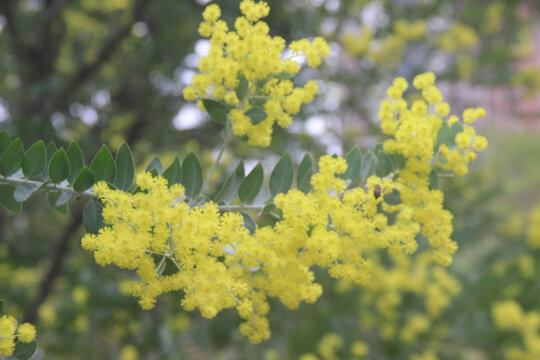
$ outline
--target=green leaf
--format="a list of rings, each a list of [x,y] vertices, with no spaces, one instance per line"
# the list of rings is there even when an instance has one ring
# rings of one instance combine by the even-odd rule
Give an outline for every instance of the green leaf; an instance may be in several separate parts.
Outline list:
[[[297,188],[305,193],[309,191],[311,186],[310,181],[313,174],[314,173],[313,168],[313,160],[309,154],[305,154],[299,166],[296,180]]]
[[[374,152],[375,156],[378,156],[380,152],[384,151],[383,150],[383,148],[382,143],[381,145],[380,143],[375,145]]]
[[[16,189],[16,186],[9,184],[0,184],[0,203],[7,209],[13,212],[18,213],[20,212],[22,207],[21,203],[16,201],[13,194]]]
[[[114,184],[117,188],[125,191],[129,190],[133,184],[135,175],[135,167],[133,158],[132,153],[129,147],[126,143],[122,143],[117,153],[116,158],[116,165],[117,169],[116,178]]]
[[[429,176],[429,189],[431,190],[435,190],[439,188],[439,176],[433,169]]]
[[[400,194],[398,190],[394,189],[391,193],[384,195],[383,199],[384,201],[385,202],[390,205],[398,205],[401,203],[401,199]]]
[[[238,189],[241,183],[245,176],[244,167],[243,161],[242,163],[241,161],[234,171],[227,179],[217,194],[214,200],[217,203],[223,202],[225,204],[229,204],[236,200],[238,196]]]
[[[383,177],[387,175],[392,172],[393,168],[392,160],[388,154],[381,150],[377,156],[375,171],[376,175],[380,177]]]
[[[439,149],[440,145],[445,144],[446,146],[450,146],[452,144],[453,140],[452,132],[447,122],[443,120],[443,123],[437,134],[435,148],[436,150]]]
[[[262,122],[267,116],[266,112],[260,108],[256,107],[253,107],[245,112],[246,116],[250,117],[251,121],[253,125],[256,125]]]
[[[9,135],[5,129],[4,131],[0,132],[0,157],[2,157],[2,156],[7,149],[11,143],[11,139]]]
[[[355,147],[348,153],[346,157],[346,161],[348,166],[345,173],[337,176],[347,181],[348,179],[348,185],[353,184],[356,182],[360,175],[362,160],[361,152],[359,148]]]
[[[238,100],[241,102],[244,98],[247,92],[248,88],[249,85],[247,80],[243,75],[239,75],[238,77],[239,83],[235,90]]]
[[[16,138],[9,146],[0,159],[0,173],[5,176],[9,176],[15,173],[21,167],[24,155],[24,148],[20,139],[21,138]]]
[[[158,177],[159,175],[158,170],[156,168],[152,168],[150,171],[146,171],[152,175],[152,177]]]
[[[55,154],[52,158],[49,164],[48,169],[48,173],[49,177],[53,183],[57,184],[68,177],[70,171],[68,158],[66,153],[64,149],[60,148]]]
[[[68,147],[66,151],[69,163],[69,172],[68,179],[69,183],[73,184],[77,176],[83,167],[84,165],[84,160],[82,152],[80,147],[77,142],[72,142]]]
[[[85,228],[88,233],[93,234],[97,234],[104,224],[102,214],[102,207],[100,203],[94,200],[90,200],[85,206],[83,213],[83,223]]]
[[[95,156],[90,166],[90,169],[94,177],[95,182],[103,181],[107,181],[113,183],[115,179],[116,175],[116,167],[114,159],[110,151],[104,144]]]
[[[55,210],[62,214],[67,214],[67,201],[63,202],[64,197],[63,196],[61,200],[60,198],[62,194],[62,193],[57,191],[53,191],[48,193],[48,201],[51,207]],[[59,202],[61,206],[56,206],[57,202]]]
[[[159,176],[160,175],[163,173],[163,168],[162,164],[160,160],[156,155],[151,161],[147,167],[146,170],[146,172],[151,172],[155,168]]]
[[[84,166],[80,171],[75,180],[73,184],[73,189],[77,192],[83,192],[89,188],[94,184],[94,178],[92,174],[92,173],[88,167]]]
[[[218,123],[224,125],[226,124],[229,111],[229,109],[226,105],[221,102],[210,99],[202,99],[203,104],[206,110],[212,119]]]
[[[238,191],[240,200],[245,203],[252,201],[259,192],[263,184],[264,176],[264,172],[261,164],[259,162],[255,167],[246,177],[241,183]]]
[[[281,158],[274,168],[271,174],[269,182],[270,192],[273,198],[280,193],[286,193],[291,187],[293,183],[294,173],[294,169],[292,161],[290,155],[287,153]]]
[[[13,353],[11,357],[9,358],[13,358],[12,357],[17,360],[28,360],[35,353],[37,348],[37,344],[35,340],[28,343],[17,342]]]
[[[361,173],[361,178],[362,182],[365,182],[368,177],[372,175],[375,168],[375,158],[374,154],[370,151],[369,151],[364,154],[363,160],[362,158]]]
[[[18,202],[23,202],[27,200],[33,193],[39,189],[39,187],[38,186],[26,185],[19,185],[13,194],[13,198]]]
[[[23,174],[27,177],[32,177],[36,176],[41,173],[45,169],[47,162],[47,157],[46,148],[44,142],[41,140],[32,145],[26,152],[24,155],[22,165]]]
[[[240,212],[244,219],[244,224],[245,228],[249,230],[250,234],[252,234],[254,233],[256,229],[256,225],[254,219],[248,214],[244,212]]]
[[[165,171],[162,175],[168,182],[169,186],[176,184],[179,184],[181,181],[181,174],[182,174],[181,170],[182,170],[180,165],[179,158],[176,156],[171,164]]]
[[[185,187],[185,193],[186,197],[192,199],[196,197],[200,192],[202,188],[203,180],[202,170],[201,165],[197,157],[193,152],[189,152],[185,157],[182,164],[181,184]]]

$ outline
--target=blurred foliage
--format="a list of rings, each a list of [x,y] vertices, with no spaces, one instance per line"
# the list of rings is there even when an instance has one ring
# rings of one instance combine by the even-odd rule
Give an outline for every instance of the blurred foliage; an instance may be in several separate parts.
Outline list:
[[[461,247],[447,276],[459,280],[461,290],[448,292],[449,301],[436,316],[429,313],[425,294],[428,288],[449,280],[425,279],[424,288],[416,288],[398,277],[407,274],[398,264],[388,264],[387,282],[356,290],[318,274],[327,291],[316,304],[303,304],[294,313],[275,302],[271,319],[272,339],[257,346],[248,343],[236,330],[239,320],[232,312],[225,312],[210,321],[180,310],[174,296],[160,298],[156,309],[145,313],[125,291],[126,272],[98,267],[80,247],[82,210],[75,204],[67,217],[50,210],[42,194],[31,199],[22,214],[12,215],[0,209],[0,295],[8,312],[36,323],[39,343],[37,358],[58,359],[140,358],[155,359],[249,359],[312,358],[435,359],[435,353],[442,359],[501,359],[510,347],[524,347],[522,331],[498,329],[492,317],[493,302],[513,300],[526,312],[538,312],[540,253],[527,247],[527,226],[532,224],[530,212],[540,200],[539,132],[515,133],[491,130],[489,155],[481,159],[484,165],[464,179],[443,179],[447,207],[454,215],[454,237]],[[126,140],[144,167],[157,153],[167,166],[176,154],[197,150],[206,170],[221,136],[218,125],[207,120],[193,129],[176,130],[172,119],[187,105],[180,94],[196,66],[196,50],[205,46],[196,32],[204,5],[192,0],[1,0],[0,5],[0,111],[0,127],[29,145],[37,139],[54,140],[66,145],[74,139],[80,142],[84,154],[94,154],[104,142],[116,150]],[[297,163],[306,150],[319,154],[374,144],[376,109],[390,80],[397,76],[411,77],[429,69],[448,82],[487,86],[522,85],[531,97],[540,87],[538,68],[523,64],[534,52],[532,36],[539,9],[535,1],[457,1],[275,0],[268,20],[272,33],[289,40],[320,35],[331,41],[333,55],[316,77],[321,78],[321,100],[305,108],[291,130],[275,129],[275,138],[268,150],[253,150],[236,140],[212,178],[217,186],[224,181],[226,169],[236,167],[235,158],[256,158],[272,163],[288,149]],[[237,1],[218,1],[228,21],[236,17]],[[313,78],[313,69],[301,73],[302,79]],[[422,271],[407,267],[415,280]],[[313,132],[313,124],[324,129]]]

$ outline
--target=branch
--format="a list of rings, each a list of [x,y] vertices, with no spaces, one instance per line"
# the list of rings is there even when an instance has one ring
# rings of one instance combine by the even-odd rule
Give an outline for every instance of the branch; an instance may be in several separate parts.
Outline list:
[[[67,253],[69,249],[69,241],[72,236],[79,228],[82,223],[82,211],[79,207],[72,215],[67,226],[61,236],[55,249],[52,259],[51,266],[43,279],[37,296],[29,310],[25,314],[23,322],[28,322],[35,323],[37,315],[38,309],[46,299],[53,289],[54,281],[60,274],[64,263],[67,259]]]
[[[48,28],[50,25],[57,17],[60,13],[64,5],[65,5],[72,0],[56,0],[48,7],[44,15],[43,24],[42,23],[42,28]]]
[[[0,3],[0,11],[5,15],[7,23],[6,24],[7,29],[10,35],[11,44],[17,57],[18,57],[21,62],[27,55],[27,46],[22,40],[19,33],[15,18],[16,17],[13,11],[12,2],[11,0],[2,0]]]
[[[92,191],[88,190],[83,192],[79,192],[75,191],[72,187],[55,184],[51,182],[47,182],[30,180],[24,178],[10,177],[5,177],[0,175],[0,183],[6,183],[16,185],[26,185],[31,186],[37,189],[59,190],[58,191],[71,193],[78,196],[86,197],[92,199],[99,199]]]
[[[139,0],[135,6],[131,21],[121,27],[103,46],[94,60],[81,66],[69,82],[65,89],[59,93],[59,95],[51,101],[45,109],[45,112],[48,113],[61,104],[67,102],[72,94],[97,70],[101,67],[101,65],[110,59],[118,46],[129,34],[134,23],[140,19],[146,7],[151,1],[149,0]]]

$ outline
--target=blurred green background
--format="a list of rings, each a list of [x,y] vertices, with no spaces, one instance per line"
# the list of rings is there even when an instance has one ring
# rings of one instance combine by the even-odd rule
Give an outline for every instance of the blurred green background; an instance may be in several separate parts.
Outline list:
[[[162,295],[155,310],[144,312],[124,289],[130,274],[117,269],[99,267],[81,247],[81,207],[72,202],[67,217],[53,211],[42,194],[30,199],[19,216],[0,209],[0,295],[7,311],[37,324],[39,349],[34,359],[237,359],[417,359],[504,359],[512,348],[526,349],[515,359],[538,359],[533,352],[537,339],[525,340],[518,331],[503,331],[494,326],[491,311],[494,302],[511,299],[519,303],[526,312],[540,311],[540,252],[527,244],[527,231],[536,223],[530,212],[540,204],[540,5],[535,0],[375,0],[271,0],[270,32],[289,41],[305,37],[324,36],[332,46],[332,54],[322,69],[305,69],[298,80],[317,79],[321,87],[317,100],[303,109],[289,129],[275,129],[276,134],[269,149],[251,148],[235,138],[213,180],[219,185],[238,159],[260,161],[270,168],[286,150],[298,162],[305,152],[343,154],[356,145],[367,149],[381,139],[377,118],[378,106],[392,80],[399,75],[411,80],[416,74],[433,70],[453,113],[460,114],[467,106],[484,106],[488,115],[478,125],[491,144],[466,177],[443,179],[447,208],[454,212],[454,237],[461,247],[447,272],[460,281],[461,292],[453,294],[447,307],[426,326],[420,325],[412,340],[400,335],[424,306],[425,292],[415,293],[397,285],[384,290],[359,289],[319,276],[326,289],[322,299],[292,312],[276,301],[271,312],[271,340],[252,346],[236,329],[240,319],[230,310],[206,321],[196,313],[184,313],[175,295]],[[223,135],[221,129],[180,95],[195,73],[198,59],[209,48],[196,32],[206,0],[1,0],[0,5],[0,129],[20,137],[26,146],[39,139],[65,145],[77,139],[89,161],[103,143],[116,150],[124,140],[132,147],[138,166],[143,169],[155,154],[166,160],[190,150],[198,153],[207,171]],[[218,1],[225,20],[231,22],[239,14],[238,1]],[[379,311],[384,301],[398,296],[393,306],[399,316],[390,325]],[[532,274],[519,270],[525,255],[532,264]]]

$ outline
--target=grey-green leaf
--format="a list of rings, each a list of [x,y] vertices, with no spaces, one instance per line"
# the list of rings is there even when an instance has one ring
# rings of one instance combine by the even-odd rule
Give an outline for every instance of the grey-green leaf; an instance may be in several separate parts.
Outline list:
[[[202,99],[203,104],[206,110],[212,119],[218,123],[224,125],[226,124],[229,111],[228,107],[224,104],[218,101],[210,99]]]
[[[162,175],[168,182],[169,186],[176,184],[179,184],[181,181],[181,174],[182,174],[180,165],[179,158],[176,156],[171,164],[165,171]]]
[[[100,203],[94,200],[90,200],[86,205],[83,211],[83,223],[85,228],[87,232],[93,234],[97,234],[104,224],[102,214],[102,207]]]
[[[365,182],[367,178],[373,174],[375,162],[375,158],[374,154],[370,151],[369,151],[364,154],[363,160],[362,158],[361,173],[361,182]]]
[[[285,154],[279,161],[274,168],[271,174],[269,182],[270,192],[273,197],[280,193],[286,193],[291,187],[293,183],[294,173],[294,169],[293,164],[291,158],[289,154]]]
[[[456,135],[459,133],[463,132],[464,129],[462,124],[458,121],[451,125],[452,139],[453,142],[454,140]]]
[[[67,214],[67,202],[62,201],[64,198],[60,199],[62,193],[57,191],[53,191],[48,193],[48,197],[49,205],[55,210],[64,215]],[[61,205],[57,206],[57,201]]]
[[[5,129],[4,131],[0,132],[0,158],[7,149],[11,143],[11,139],[9,135]]]
[[[275,76],[275,77],[280,80],[283,80],[290,79],[295,76],[295,74],[286,72],[282,72]]]
[[[248,89],[248,85],[249,85],[247,80],[243,75],[239,75],[238,77],[239,83],[235,90],[238,100],[241,101],[243,100],[246,94]]]
[[[95,156],[90,166],[90,169],[94,177],[95,182],[103,181],[107,181],[113,184],[116,176],[116,167],[114,159],[110,151],[104,144]]]
[[[55,154],[57,150],[57,148],[54,142],[50,141],[47,145],[46,149],[47,159],[46,165],[44,170],[43,172],[43,176],[46,180],[49,179],[48,172],[48,167],[52,158]]]
[[[30,185],[22,185],[17,187],[13,194],[13,198],[18,202],[23,202],[27,200],[39,187]]]
[[[397,169],[402,169],[405,167],[406,163],[406,159],[403,155],[395,153],[395,154],[392,155],[392,158]]]
[[[13,358],[17,360],[28,360],[36,352],[37,346],[36,342],[35,340],[28,343],[17,342],[13,353],[11,357],[9,358]]]
[[[217,194],[214,200],[217,203],[223,202],[225,204],[229,204],[236,200],[238,196],[238,189],[241,183],[245,176],[244,167],[243,161],[242,163],[241,161],[234,171],[227,179]]]
[[[250,234],[252,234],[254,233],[256,229],[256,225],[254,219],[248,214],[244,212],[240,212],[244,219],[244,224],[245,228],[249,230]]]
[[[69,183],[73,184],[77,176],[83,167],[84,165],[84,160],[82,152],[80,147],[77,142],[72,142],[68,147],[66,151],[69,163],[69,172],[68,179]]]
[[[4,206],[7,209],[13,212],[18,213],[20,212],[22,207],[21,203],[16,201],[14,198],[14,192],[17,188],[11,184],[0,184],[0,204]]]
[[[165,269],[166,265],[166,258],[167,257],[163,256],[160,261],[156,267],[156,274],[158,275],[162,275]]]
[[[432,170],[432,171],[429,176],[429,189],[431,190],[435,190],[439,188],[439,177],[435,170]]]
[[[447,122],[443,120],[443,123],[437,134],[435,147],[436,151],[442,144],[449,146],[452,144],[453,140],[452,132]]]
[[[261,164],[259,163],[246,177],[241,183],[238,191],[240,200],[245,203],[251,202],[259,192],[263,184],[264,176],[264,172]]]
[[[185,187],[185,193],[186,197],[192,199],[196,197],[200,192],[202,188],[203,179],[202,170],[201,164],[196,156],[193,152],[189,152],[185,157],[182,164],[181,184]]]
[[[267,115],[265,111],[260,108],[256,107],[253,107],[245,112],[246,116],[250,117],[251,121],[253,125],[256,125],[260,123],[265,119],[267,118]]]
[[[155,156],[148,165],[146,169],[146,172],[149,172],[153,170],[155,168],[159,176],[160,175],[163,173],[163,167],[160,159],[156,156]]]
[[[401,203],[401,199],[400,194],[398,190],[394,189],[391,193],[384,195],[383,199],[384,201],[385,202],[390,205],[398,205]]]
[[[73,189],[77,192],[82,192],[86,190],[91,187],[94,183],[94,178],[92,174],[92,173],[88,167],[84,166],[80,171],[75,180],[73,184]]]
[[[268,200],[270,196],[270,192],[267,187],[263,185],[260,190],[258,194],[255,197],[252,202],[253,205],[260,205],[265,204]]]
[[[70,168],[69,167],[69,163],[67,155],[64,149],[60,148],[54,155],[51,160],[48,167],[48,173],[49,177],[53,183],[57,184],[68,177]]]
[[[132,153],[129,147],[126,143],[122,143],[117,153],[116,158],[116,167],[117,169],[114,184],[117,188],[125,191],[129,190],[133,184],[135,175],[135,167],[133,158]]]
[[[298,169],[297,176],[296,180],[297,188],[305,193],[309,191],[311,186],[310,183],[311,178],[314,172],[313,169],[313,160],[309,154],[305,154],[305,155],[300,164]]]
[[[21,167],[24,155],[24,148],[19,137],[11,143],[0,159],[0,173],[5,176],[9,176],[15,173]]]
[[[39,175],[45,168],[47,161],[47,157],[45,143],[41,140],[32,145],[26,152],[24,155],[22,165],[23,174],[27,177],[33,177]]]
[[[55,205],[56,207],[60,207],[68,202],[71,198],[72,197],[72,193],[68,192],[61,192],[59,197],[56,200]]]
[[[362,157],[360,149],[358,147],[354,147],[346,156],[347,168],[346,172],[338,176],[347,181],[348,181],[348,185],[353,184],[356,182],[360,175],[361,168],[362,162]]]
[[[392,160],[388,154],[381,150],[377,156],[375,171],[376,175],[380,177],[383,177],[387,175],[392,172],[393,168],[393,165]]]

